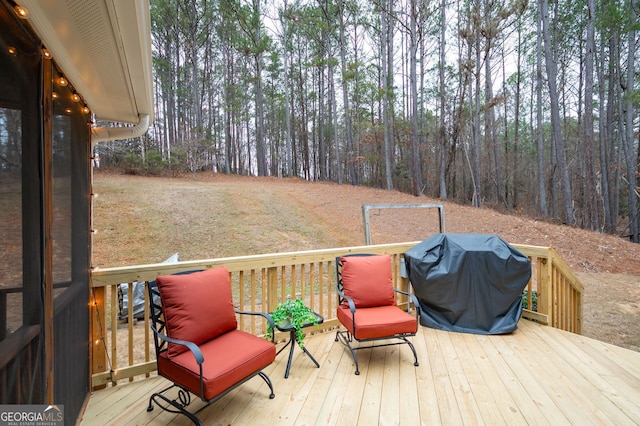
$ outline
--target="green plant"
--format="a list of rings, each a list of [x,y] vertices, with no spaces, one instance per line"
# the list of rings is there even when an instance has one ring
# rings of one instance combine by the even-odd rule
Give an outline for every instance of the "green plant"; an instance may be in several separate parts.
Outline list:
[[[536,290],[534,290],[531,295],[532,299],[532,306],[530,310],[537,312],[537,304],[538,294]],[[524,290],[522,296],[522,305],[524,309],[528,309],[528,290]]]
[[[124,160],[124,173],[131,175],[137,175],[141,174],[142,164],[142,159],[134,153],[130,152],[125,155]]]
[[[314,325],[318,324],[317,318],[311,309],[305,305],[301,299],[298,298],[279,303],[274,311],[270,314],[275,324],[277,325],[289,323],[295,330],[296,335],[296,339],[300,348],[304,350],[304,334],[301,326],[310,323]],[[267,328],[266,339],[272,339],[274,331],[273,327],[269,324]]]

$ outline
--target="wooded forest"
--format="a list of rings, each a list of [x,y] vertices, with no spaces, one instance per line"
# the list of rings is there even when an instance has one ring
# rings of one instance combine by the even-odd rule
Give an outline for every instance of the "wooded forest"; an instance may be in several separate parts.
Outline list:
[[[162,168],[262,176],[297,177],[311,181],[334,181],[340,184],[367,185],[516,212],[602,232],[618,233],[638,243],[639,101],[639,75],[636,66],[640,9],[637,0],[275,0],[151,0],[152,37],[154,60],[155,120],[145,138],[99,145],[103,165],[128,164],[142,173]]]

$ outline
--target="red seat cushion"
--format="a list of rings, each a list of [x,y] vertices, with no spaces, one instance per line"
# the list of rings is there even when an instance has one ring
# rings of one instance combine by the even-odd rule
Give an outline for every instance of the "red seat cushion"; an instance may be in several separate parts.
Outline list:
[[[356,339],[368,339],[388,337],[399,334],[413,333],[417,333],[417,318],[395,306],[385,306],[366,308],[357,308],[355,314],[355,319],[356,327],[354,327],[352,316],[348,306],[341,305],[337,307],[337,317],[341,324],[343,324]]]
[[[275,345],[266,340],[240,330],[232,330],[217,337],[205,343],[200,346],[204,359],[203,367],[204,399],[209,400],[220,394],[251,374],[264,368],[274,361],[276,353]],[[169,358],[166,351],[161,353],[158,359],[158,372],[170,380],[180,384],[196,395],[200,395],[199,367],[194,357],[190,351]]]
[[[344,294],[353,300],[357,307],[366,307],[388,305],[395,305],[391,263],[391,255],[373,255],[371,256],[349,256],[341,257],[342,269],[342,281]]]
[[[157,277],[157,283],[161,298],[167,333],[169,337],[192,342],[198,345],[226,332],[238,328],[232,298],[230,276],[226,267],[222,266],[204,271],[181,275],[167,275]],[[168,346],[168,356],[172,357],[187,350],[186,346],[170,344]]]

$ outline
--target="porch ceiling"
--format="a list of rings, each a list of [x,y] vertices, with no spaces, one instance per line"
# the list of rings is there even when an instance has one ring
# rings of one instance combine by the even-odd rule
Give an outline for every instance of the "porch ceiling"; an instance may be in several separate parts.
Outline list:
[[[138,123],[140,114],[153,115],[152,67],[149,0],[17,0],[29,13],[28,20],[70,82],[99,120]]]

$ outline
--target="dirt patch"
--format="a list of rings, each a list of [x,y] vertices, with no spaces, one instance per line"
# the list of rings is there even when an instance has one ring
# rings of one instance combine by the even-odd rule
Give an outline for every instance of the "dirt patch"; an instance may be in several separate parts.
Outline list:
[[[159,262],[178,251],[181,261],[242,255],[364,245],[362,204],[395,203],[438,203],[442,201],[386,190],[329,183],[312,183],[297,179],[260,178],[201,173],[172,179],[129,176],[100,171],[94,174],[94,192],[99,194],[94,206],[94,228],[99,231],[94,238],[93,265],[102,267],[121,266]],[[511,243],[553,247],[563,259],[579,276],[585,287],[584,314],[584,335],[640,351],[640,246],[616,237],[512,214],[503,214],[487,208],[477,209],[444,201],[445,231],[452,233],[493,233]],[[403,209],[390,211],[376,210],[370,212],[372,244],[422,240],[439,231],[436,210]]]
[[[590,273],[577,273],[585,288],[583,309],[584,313],[583,334],[605,342],[635,350],[640,352],[640,276],[620,274]]]

